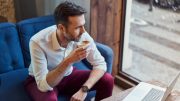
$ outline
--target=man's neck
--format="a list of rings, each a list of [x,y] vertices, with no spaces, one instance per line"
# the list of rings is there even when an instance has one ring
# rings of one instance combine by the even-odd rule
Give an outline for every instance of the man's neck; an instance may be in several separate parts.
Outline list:
[[[58,42],[60,46],[66,48],[69,42],[67,41],[63,34],[63,33],[56,31],[56,34]]]

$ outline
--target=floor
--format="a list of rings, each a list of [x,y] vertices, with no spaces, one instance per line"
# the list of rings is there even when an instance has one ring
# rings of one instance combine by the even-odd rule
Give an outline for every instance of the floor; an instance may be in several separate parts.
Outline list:
[[[116,85],[114,85],[113,91],[113,95],[114,95],[121,92],[122,91],[124,90]]]

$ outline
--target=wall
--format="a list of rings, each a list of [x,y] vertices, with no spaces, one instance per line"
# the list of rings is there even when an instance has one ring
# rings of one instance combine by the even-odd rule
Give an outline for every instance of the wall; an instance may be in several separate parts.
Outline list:
[[[3,21],[16,22],[15,16],[14,5],[14,4],[13,0],[0,0],[0,14],[1,18],[0,16],[0,21],[5,22]]]
[[[114,58],[113,71],[113,75],[116,75],[118,72],[118,70],[120,62],[120,58],[119,58],[121,51],[119,48],[120,46],[120,41],[121,37],[120,37],[121,19],[122,0],[91,0],[91,24],[90,28],[91,32],[91,36],[97,41],[101,43],[107,44],[109,46],[113,49],[114,53]]]
[[[15,2],[16,13],[17,21],[18,21],[29,18],[40,16],[46,15],[53,14],[53,12],[56,6],[61,2],[66,1],[66,0],[14,0]],[[85,16],[86,20],[86,24],[85,26],[88,32],[89,32],[90,22],[90,0],[67,0],[69,1],[74,2],[79,5],[86,9],[87,10],[87,14]]]
[[[90,31],[90,1],[92,0],[67,0],[69,1],[74,2],[76,4],[81,6],[86,9],[87,13],[85,16],[86,22],[86,23],[85,27],[88,32]],[[45,15],[52,14],[56,6],[60,3],[66,1],[66,0],[44,0],[45,2],[44,3],[45,7],[44,10],[45,8],[44,13]],[[39,0],[35,0],[37,1]]]
[[[29,18],[36,17],[37,15],[37,11],[36,7],[35,0],[14,0],[15,6],[15,10],[16,20],[18,21]]]

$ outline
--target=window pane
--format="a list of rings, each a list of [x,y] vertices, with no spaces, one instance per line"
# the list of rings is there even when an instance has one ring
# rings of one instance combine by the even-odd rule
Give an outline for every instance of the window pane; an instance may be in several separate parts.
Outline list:
[[[153,6],[152,10],[149,4],[151,3],[147,0],[126,0],[126,10],[124,40],[123,56],[123,60],[122,71],[140,80],[144,81],[148,81],[157,80],[168,85],[172,79],[173,79],[180,69],[180,11],[180,2],[174,2],[178,0],[168,0],[169,3],[164,0],[152,0]],[[175,88],[180,90],[180,79],[176,84]]]

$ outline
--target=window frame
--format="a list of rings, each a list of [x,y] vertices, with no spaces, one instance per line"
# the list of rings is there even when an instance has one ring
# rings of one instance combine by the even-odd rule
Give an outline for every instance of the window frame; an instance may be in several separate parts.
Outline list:
[[[119,54],[119,60],[118,58],[119,62],[119,65],[117,71],[118,69],[118,73],[116,77],[115,78],[115,83],[124,89],[127,89],[137,85],[137,84],[141,81],[136,78],[127,74],[128,73],[123,72],[122,69],[123,54],[124,40],[125,29],[126,13],[126,6],[127,2],[126,0],[122,0],[122,8],[121,13],[122,11],[121,16],[121,20],[120,24],[121,22],[120,35]]]

